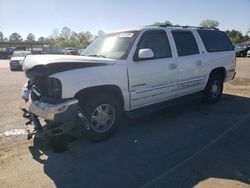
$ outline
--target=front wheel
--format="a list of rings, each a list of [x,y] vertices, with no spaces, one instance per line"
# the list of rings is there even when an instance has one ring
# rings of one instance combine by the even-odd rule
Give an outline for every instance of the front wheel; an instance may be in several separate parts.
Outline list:
[[[100,141],[112,136],[117,129],[118,128],[120,117],[121,119],[122,110],[120,102],[113,95],[105,94],[99,94],[101,95],[96,95],[89,97],[91,96],[81,98],[79,103],[80,109],[84,115],[85,115],[88,120],[89,123],[89,127],[87,129],[84,125],[83,128],[84,132],[87,137],[92,140],[96,141]]]
[[[207,85],[204,91],[204,98],[207,103],[216,103],[220,98],[222,94],[223,90],[223,77],[219,74],[214,74],[210,75]]]

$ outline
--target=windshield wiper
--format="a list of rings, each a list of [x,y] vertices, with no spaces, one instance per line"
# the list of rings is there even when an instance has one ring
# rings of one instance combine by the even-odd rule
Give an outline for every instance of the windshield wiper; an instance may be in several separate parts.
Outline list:
[[[89,56],[93,57],[97,57],[108,58],[106,56],[99,54],[91,54],[86,56]]]

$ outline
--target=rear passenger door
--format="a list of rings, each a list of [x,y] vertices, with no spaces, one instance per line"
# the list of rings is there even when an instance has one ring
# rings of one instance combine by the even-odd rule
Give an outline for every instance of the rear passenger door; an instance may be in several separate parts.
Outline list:
[[[205,77],[204,56],[200,50],[197,36],[190,30],[172,30],[172,34],[176,48],[177,52],[178,79],[178,96],[180,96],[196,92],[202,90],[204,86],[206,75]]]

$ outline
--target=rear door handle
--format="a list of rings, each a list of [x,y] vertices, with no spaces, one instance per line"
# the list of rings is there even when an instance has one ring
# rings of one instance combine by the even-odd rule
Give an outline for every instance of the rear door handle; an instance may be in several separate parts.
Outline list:
[[[171,63],[170,65],[169,63],[169,69],[172,70],[177,68],[177,65],[175,63]]]

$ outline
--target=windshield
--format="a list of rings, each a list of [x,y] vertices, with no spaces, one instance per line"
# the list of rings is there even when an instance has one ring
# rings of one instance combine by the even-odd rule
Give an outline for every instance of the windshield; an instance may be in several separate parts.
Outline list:
[[[106,58],[117,59],[123,59],[127,56],[129,49],[132,44],[136,34],[136,32],[119,32],[121,33],[116,33],[108,34],[101,36],[94,40],[84,51],[83,55],[86,56],[93,56]]]

